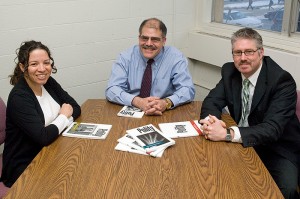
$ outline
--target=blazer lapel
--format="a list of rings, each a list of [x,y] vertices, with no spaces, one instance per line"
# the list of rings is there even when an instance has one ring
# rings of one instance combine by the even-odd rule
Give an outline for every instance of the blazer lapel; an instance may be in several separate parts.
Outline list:
[[[263,62],[262,68],[258,77],[258,79],[255,88],[252,101],[250,112],[249,114],[253,113],[252,112],[256,107],[260,101],[264,94],[266,90],[267,86],[267,72],[265,62]],[[258,85],[260,86],[257,86]]]

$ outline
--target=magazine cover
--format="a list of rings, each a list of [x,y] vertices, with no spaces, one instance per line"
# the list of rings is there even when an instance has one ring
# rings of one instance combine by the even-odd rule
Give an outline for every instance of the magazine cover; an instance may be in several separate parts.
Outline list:
[[[106,124],[102,124],[84,123],[80,123],[74,122],[61,134],[64,136],[81,138],[98,139],[105,139],[107,136],[112,126],[113,125]]]
[[[118,142],[128,146],[130,146],[130,147],[143,152],[146,152],[146,150],[135,141],[130,135],[126,134],[125,135],[117,140]]]
[[[131,106],[125,106],[118,112],[117,116],[126,117],[138,118],[142,118],[144,114],[144,113],[141,109]]]
[[[162,123],[158,124],[159,127],[163,134],[169,137],[174,138],[186,137],[197,136],[202,135],[202,128],[201,124],[199,124],[197,120],[193,120],[189,121],[180,122],[166,123]]]
[[[147,152],[147,153],[151,153],[159,149],[163,148],[167,148],[167,147],[175,144],[174,140],[162,134],[160,130],[157,129],[154,125],[150,124],[136,128],[128,130],[127,131],[127,132],[133,139],[137,141],[138,144],[144,148]]]

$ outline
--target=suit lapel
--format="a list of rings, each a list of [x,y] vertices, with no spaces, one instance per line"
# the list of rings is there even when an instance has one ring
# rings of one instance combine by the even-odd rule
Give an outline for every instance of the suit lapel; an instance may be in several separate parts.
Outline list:
[[[251,114],[252,112],[256,107],[260,101],[264,94],[266,90],[267,86],[267,74],[266,65],[264,61],[262,67],[262,68],[258,77],[254,92],[251,106],[250,113]],[[258,85],[260,86],[257,86]]]

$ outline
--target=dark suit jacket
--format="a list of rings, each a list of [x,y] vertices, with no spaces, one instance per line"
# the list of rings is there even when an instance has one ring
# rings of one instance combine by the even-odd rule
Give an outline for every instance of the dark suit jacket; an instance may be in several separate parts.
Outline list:
[[[285,71],[269,57],[265,56],[263,59],[263,64],[258,78],[253,97],[250,113],[248,119],[249,127],[239,127],[244,147],[254,147],[259,155],[259,151],[267,148],[297,164],[299,160],[300,138],[300,126],[299,121],[295,113],[297,96],[296,91],[296,85],[294,79],[289,73]],[[210,114],[220,118],[222,109],[227,106],[233,118],[237,124],[241,117],[242,106],[241,101],[242,80],[241,73],[235,67],[233,62],[224,64],[222,68],[222,78],[214,89],[213,88],[203,102],[201,112],[200,118],[204,118]]]
[[[35,95],[28,85],[24,78],[21,78],[9,94],[7,105],[6,122],[6,136],[3,155],[3,166],[1,179],[6,186],[10,187],[16,181],[19,176],[25,169],[44,146],[51,144],[59,135],[59,131],[56,125],[51,124],[45,127],[44,115],[40,105]],[[73,108],[73,113],[72,115],[74,119],[78,118],[81,112],[80,107],[74,99],[65,91],[61,87],[52,77],[50,77],[44,87],[55,101],[60,105],[64,103],[69,103]]]

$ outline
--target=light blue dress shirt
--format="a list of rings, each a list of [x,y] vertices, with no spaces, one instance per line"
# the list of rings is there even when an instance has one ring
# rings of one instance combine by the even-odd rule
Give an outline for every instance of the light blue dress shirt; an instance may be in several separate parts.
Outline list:
[[[150,95],[162,98],[168,97],[173,103],[175,107],[181,104],[189,102],[193,100],[195,95],[195,91],[191,76],[188,69],[188,62],[185,56],[176,48],[169,46],[164,46],[159,53],[154,59],[155,62],[152,65],[152,85]],[[142,79],[148,60],[142,54],[138,45],[135,45],[120,54],[113,66],[111,74],[106,91],[105,90],[106,97],[109,101],[124,105],[130,106],[134,97],[139,95],[141,86]]]

